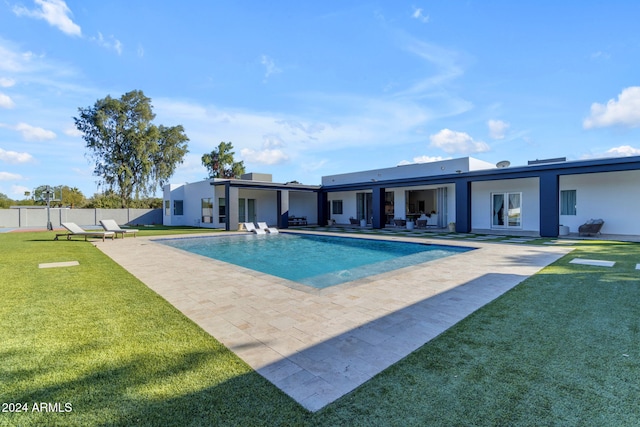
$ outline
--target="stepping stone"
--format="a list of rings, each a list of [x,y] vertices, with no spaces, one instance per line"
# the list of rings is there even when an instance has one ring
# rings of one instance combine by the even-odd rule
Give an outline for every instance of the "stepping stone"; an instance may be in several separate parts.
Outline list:
[[[640,264],[636,264],[636,270],[640,270]]]
[[[616,262],[610,261],[584,259],[577,258],[570,261],[570,263],[577,264],[608,267],[613,267],[615,263]]]
[[[67,262],[61,262],[47,263],[43,263],[39,264],[39,268],[48,268],[67,267],[80,265],[78,261],[69,261]]]

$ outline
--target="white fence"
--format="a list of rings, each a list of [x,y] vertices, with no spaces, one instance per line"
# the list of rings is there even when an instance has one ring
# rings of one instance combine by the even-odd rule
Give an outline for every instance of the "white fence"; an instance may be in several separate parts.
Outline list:
[[[81,226],[89,226],[100,225],[99,221],[103,219],[113,219],[119,224],[144,225],[162,224],[162,209],[81,209],[59,208],[50,208],[49,214],[52,225],[57,228],[63,222],[73,222]],[[22,206],[9,209],[0,209],[0,228],[47,227],[47,207]]]

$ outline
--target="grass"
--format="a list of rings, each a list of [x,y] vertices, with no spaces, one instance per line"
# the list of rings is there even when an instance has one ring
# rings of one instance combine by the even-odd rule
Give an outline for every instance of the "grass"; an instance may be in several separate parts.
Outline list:
[[[349,394],[316,413],[307,412],[188,319],[94,247],[83,241],[53,241],[53,232],[0,234],[0,294],[0,403],[27,403],[29,413],[0,413],[0,425],[128,426],[243,425],[355,425],[532,426],[549,425],[614,426],[636,425],[640,415],[640,305],[640,272],[634,269],[640,258],[640,244],[586,241],[577,244],[575,251],[532,277]],[[31,412],[34,403],[70,403],[73,411],[64,413]],[[568,264],[575,257],[616,261],[614,268]],[[38,269],[38,263],[79,260],[79,267]],[[140,233],[168,233],[174,230],[144,230]]]

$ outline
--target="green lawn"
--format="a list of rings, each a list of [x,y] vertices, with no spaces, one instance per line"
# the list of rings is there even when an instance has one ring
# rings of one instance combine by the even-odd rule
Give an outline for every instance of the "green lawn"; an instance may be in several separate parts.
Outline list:
[[[0,412],[0,425],[121,426],[252,425],[376,425],[421,426],[520,425],[637,426],[640,414],[640,275],[634,264],[640,263],[640,245],[611,242],[582,242],[575,251],[537,274],[362,386],[317,413],[309,413],[251,369],[226,348],[90,244],[80,240],[53,241],[54,232],[0,233],[0,402],[6,410],[10,403],[26,403],[29,412],[14,413]],[[568,264],[575,257],[617,261],[613,268]],[[39,270],[38,263],[79,260],[80,266]],[[69,412],[56,413],[33,411],[42,402]],[[172,230],[144,230],[140,234],[168,233]]]

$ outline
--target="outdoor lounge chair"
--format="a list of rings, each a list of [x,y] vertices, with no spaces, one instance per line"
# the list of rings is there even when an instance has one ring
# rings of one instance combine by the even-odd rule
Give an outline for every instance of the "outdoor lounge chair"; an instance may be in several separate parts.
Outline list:
[[[257,228],[265,231],[269,233],[270,234],[278,234],[279,232],[279,230],[278,229],[274,227],[270,227],[264,222],[258,222],[257,224]]]
[[[69,232],[65,233],[60,233],[56,234],[54,240],[58,240],[59,236],[66,236],[67,240],[71,240],[71,236],[79,235],[80,236],[84,236],[86,242],[88,237],[101,237],[104,242],[106,237],[111,237],[112,241],[115,237],[115,232],[111,231],[87,231],[83,229],[74,223],[71,222],[61,223],[61,225]]]
[[[604,222],[602,219],[591,219],[579,227],[579,235],[587,235],[591,236],[592,235],[599,234]]]
[[[242,223],[242,224],[246,231],[255,233],[256,234],[266,234],[265,230],[256,228],[254,223],[250,222],[244,222],[246,223]]]
[[[123,239],[126,234],[131,234],[135,237],[139,230],[135,229],[123,229],[117,224],[115,220],[109,220],[100,220],[100,224],[101,224],[105,231],[110,231],[115,233],[116,235],[121,234]]]

